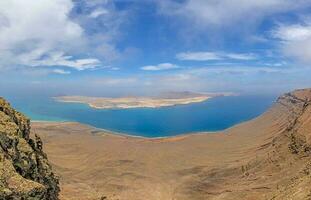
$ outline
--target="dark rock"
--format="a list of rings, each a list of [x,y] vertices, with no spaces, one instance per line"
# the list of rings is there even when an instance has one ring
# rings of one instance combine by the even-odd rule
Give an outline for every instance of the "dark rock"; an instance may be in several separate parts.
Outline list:
[[[34,142],[30,137],[30,120],[20,113],[11,108],[8,102],[1,98],[0,99],[0,199],[10,199],[14,200],[27,199],[40,200],[57,200],[59,191],[58,179],[54,174],[45,154],[42,150],[42,141],[37,135]]]

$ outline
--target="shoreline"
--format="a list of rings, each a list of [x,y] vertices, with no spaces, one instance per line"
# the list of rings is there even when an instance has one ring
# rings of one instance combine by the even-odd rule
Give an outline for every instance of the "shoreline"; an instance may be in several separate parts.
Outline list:
[[[43,121],[37,120],[31,121],[31,123],[44,124],[55,124],[53,125],[62,124],[73,124],[80,125],[86,127],[88,127],[96,131],[100,131],[99,133],[92,134],[95,135],[101,136],[106,134],[112,136],[127,138],[139,139],[150,140],[166,140],[184,138],[194,136],[204,135],[209,134],[213,135],[222,134],[228,130],[241,125],[248,122],[252,121],[258,118],[259,116],[252,119],[245,121],[239,123],[225,129],[216,131],[205,131],[191,132],[183,133],[176,135],[169,136],[149,137],[136,135],[132,135],[128,133],[113,131],[107,129],[99,128],[93,126],[88,124],[72,121]]]
[[[199,101],[194,101],[190,102],[180,103],[172,105],[160,105],[151,107],[147,106],[142,106],[132,107],[128,106],[120,107],[110,107],[112,108],[106,107],[102,107],[94,105],[91,103],[79,102],[61,101],[59,102],[68,103],[79,103],[87,105],[91,108],[100,110],[115,109],[131,109],[148,108],[153,109],[169,107],[173,107],[177,106],[193,104],[198,103],[200,103],[208,100],[213,97],[207,97],[207,98],[203,100],[203,99]]]
[[[149,134],[141,134],[133,132],[134,133],[128,132],[124,132],[115,130],[111,130],[103,128],[100,128],[90,124],[71,120],[70,121],[66,120],[31,120],[32,123],[46,123],[57,124],[59,123],[64,124],[68,123],[69,124],[80,124],[80,125],[89,127],[95,131],[99,131],[93,135],[101,135],[100,131],[103,134],[107,134],[111,135],[124,137],[131,138],[138,138],[150,140],[169,139],[192,136],[192,135],[213,134],[218,134],[223,132],[234,127],[255,119],[261,115],[256,116],[256,117],[239,122],[232,125],[223,129],[215,130],[203,130],[193,131],[178,133],[173,133],[172,135],[162,136],[143,136],[146,135],[151,135]],[[262,114],[268,111],[270,108],[266,109]],[[86,104],[78,102],[81,104],[85,105]],[[132,109],[136,109],[134,108],[129,108]],[[180,105],[176,105],[174,106],[178,106]]]
[[[167,136],[154,137],[150,137],[135,135],[131,135],[131,134],[114,131],[108,130],[109,129],[98,128],[88,124],[72,121],[46,121],[36,120],[32,121],[31,119],[31,123],[44,124],[51,124],[55,125],[60,124],[75,124],[80,125],[91,128],[92,129],[100,131],[99,133],[95,133],[94,135],[96,135],[101,136],[100,132],[104,132],[101,134],[107,134],[113,136],[119,136],[127,138],[134,138],[151,140],[164,139],[169,139],[176,138],[182,136],[184,137],[187,136],[198,134],[213,133],[217,133],[215,132],[207,132],[209,131],[203,132],[193,132],[185,133],[177,135]]]
[[[52,97],[55,101],[63,103],[77,103],[86,105],[91,108],[100,110],[115,109],[131,109],[146,108],[155,109],[165,107],[170,107],[182,105],[186,105],[204,102],[217,96],[209,96],[189,97],[185,98],[167,99],[163,98],[163,99],[150,98],[142,97],[117,98],[92,97],[80,96],[62,96],[60,97]],[[134,103],[135,105],[130,105]],[[100,104],[102,105],[95,105]]]
[[[220,132],[226,130],[210,131],[188,132],[170,136],[149,137],[137,135],[132,135],[128,133],[115,131],[110,130],[102,128],[98,128],[94,126],[85,123],[81,123],[76,121],[70,121],[62,120],[64,121],[50,120],[30,120],[32,124],[33,123],[43,123],[41,124],[47,123],[56,124],[60,123],[65,124],[65,123],[72,124],[78,124],[89,127],[95,130],[98,130],[105,133],[102,134],[109,134],[109,135],[125,137],[130,138],[137,138],[151,140],[168,139],[172,139],[182,137],[187,137],[191,135],[204,134],[208,134]],[[204,102],[218,96],[207,96],[203,97],[199,98],[204,100],[193,102],[188,102],[179,104],[151,107],[133,107],[119,108],[121,107],[115,108],[105,108],[97,107],[89,103],[78,101],[67,101],[59,100],[58,97],[52,97],[55,101],[59,102],[68,103],[76,103],[86,105],[90,107],[91,108],[100,110],[117,109],[134,109],[145,108],[156,109],[164,107],[172,107],[186,105]],[[190,98],[184,98],[187,99],[192,99]]]

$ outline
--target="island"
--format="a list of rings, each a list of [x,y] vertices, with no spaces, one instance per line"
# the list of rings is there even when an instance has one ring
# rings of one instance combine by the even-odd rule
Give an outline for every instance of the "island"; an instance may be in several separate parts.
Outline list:
[[[70,103],[82,103],[87,104],[91,107],[97,109],[109,109],[116,108],[120,109],[137,108],[154,108],[171,106],[180,105],[203,102],[211,98],[216,96],[225,95],[225,94],[200,93],[186,92],[170,92],[168,93],[164,93],[158,96],[152,97],[143,97],[145,96],[139,97],[133,96],[112,98],[110,97],[100,97],[78,96],[62,96],[54,97],[55,101]]]

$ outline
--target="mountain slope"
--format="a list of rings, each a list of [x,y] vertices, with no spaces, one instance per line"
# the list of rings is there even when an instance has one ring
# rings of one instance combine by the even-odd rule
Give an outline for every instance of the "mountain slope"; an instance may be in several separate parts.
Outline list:
[[[33,123],[34,128],[42,137],[46,145],[46,150],[61,177],[61,199],[97,199],[104,197],[109,200],[127,200],[131,199],[140,200],[190,200],[273,200],[307,200],[311,198],[311,89],[305,89],[286,94],[280,97],[272,108],[258,118],[218,133],[206,133],[180,136],[171,138],[155,139],[137,138],[112,134],[83,125],[75,123]]]
[[[34,141],[30,136],[30,122],[25,116],[11,108],[9,104],[4,99],[0,98],[0,199],[25,199],[56,200],[59,192],[58,181],[51,169],[50,165],[48,162],[46,154],[42,150],[42,141],[37,135]]]

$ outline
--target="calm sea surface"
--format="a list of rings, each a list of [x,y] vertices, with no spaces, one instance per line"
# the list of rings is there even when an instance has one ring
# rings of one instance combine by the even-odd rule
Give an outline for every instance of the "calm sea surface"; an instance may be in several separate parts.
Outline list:
[[[58,121],[74,121],[91,125],[95,127],[132,135],[150,137],[157,137],[170,136],[192,132],[205,131],[213,131],[222,130],[244,121],[249,120],[261,114],[269,108],[275,100],[275,96],[232,96],[228,97],[219,97],[213,98],[204,102],[170,107],[155,108],[115,109],[103,110],[93,109],[86,105],[77,103],[65,103],[57,102],[48,97],[6,97],[14,107],[25,114],[33,120]]]

